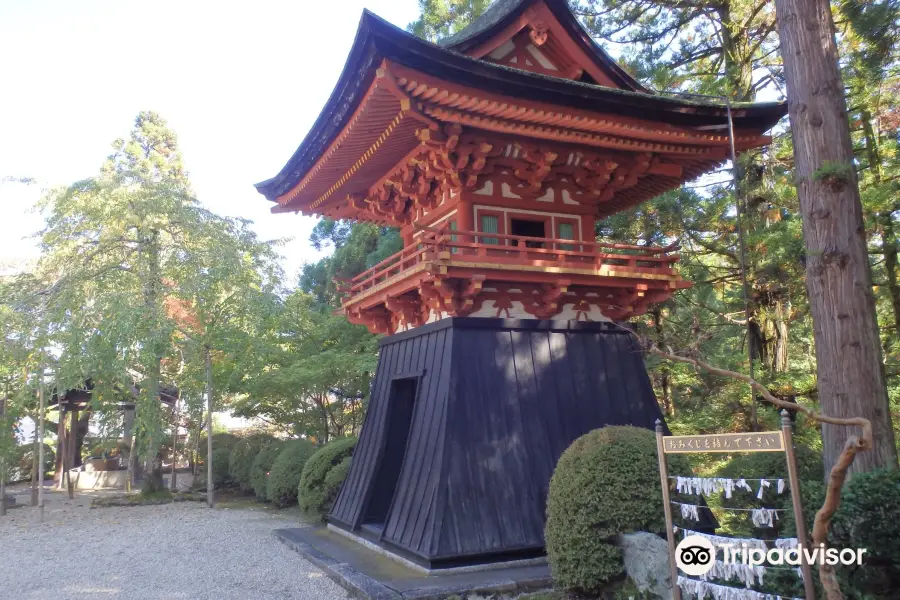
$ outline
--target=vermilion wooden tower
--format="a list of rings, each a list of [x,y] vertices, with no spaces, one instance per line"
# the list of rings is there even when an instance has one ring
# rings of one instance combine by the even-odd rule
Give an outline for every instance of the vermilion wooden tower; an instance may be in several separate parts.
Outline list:
[[[366,422],[348,479],[329,520],[336,525],[368,535],[391,549],[431,566],[539,551],[541,547],[545,488],[559,453],[581,433],[609,423],[632,423],[651,427],[659,413],[642,364],[626,337],[601,323],[636,316],[690,284],[678,276],[673,248],[601,244],[594,238],[596,221],[677,187],[725,162],[730,147],[724,105],[673,99],[648,91],[594,44],[562,0],[498,0],[483,16],[439,45],[422,41],[365,11],[345,69],[324,110],[292,158],[276,177],[256,186],[280,212],[300,212],[400,227],[404,250],[352,279],[341,307],[349,320],[386,334]],[[786,113],[783,103],[740,105],[732,111],[738,152],[767,143],[764,133]],[[521,488],[528,500],[509,500],[510,509],[477,508],[497,501],[497,487]],[[473,429],[482,432],[465,447],[460,446]],[[479,455],[477,445],[486,443],[492,451]],[[512,455],[496,456],[505,443]]]

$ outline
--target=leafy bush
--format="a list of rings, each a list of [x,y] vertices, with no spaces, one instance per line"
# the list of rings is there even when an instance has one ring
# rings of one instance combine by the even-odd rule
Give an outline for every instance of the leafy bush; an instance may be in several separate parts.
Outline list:
[[[296,503],[300,478],[305,464],[315,450],[314,446],[307,440],[290,440],[285,443],[284,447],[275,460],[271,468],[267,488],[267,498],[280,507],[290,506]]]
[[[274,440],[264,447],[257,453],[250,470],[250,484],[257,498],[263,501],[268,500],[267,493],[267,485],[270,471],[274,462],[284,447],[284,443],[278,440]]]
[[[352,453],[357,441],[357,437],[348,437],[335,440],[317,450],[308,460],[303,470],[300,480],[298,494],[298,503],[301,509],[305,512],[323,516],[328,513],[349,470]]]
[[[33,453],[34,447],[33,442],[18,446],[15,450],[15,457],[11,462],[11,467],[8,474],[8,482],[26,481],[31,479],[33,467]],[[55,453],[51,446],[45,443],[44,446],[44,471],[45,475],[55,469]]]
[[[773,528],[755,528],[745,512],[723,511],[720,524],[723,534],[743,537],[747,536],[761,538],[794,536],[795,529],[785,454],[781,452],[737,453],[716,471],[715,476],[733,479],[745,478],[753,489],[752,493],[741,489],[734,490],[732,497],[713,500],[711,504],[721,503],[722,507],[753,508],[770,508],[783,510]],[[810,524],[817,508],[821,505],[817,491],[821,486],[824,470],[821,453],[801,444],[796,444],[798,476],[801,486],[805,518]],[[774,486],[765,490],[761,500],[756,497],[759,483],[756,479],[783,479],[786,487],[785,492],[779,495]]]
[[[212,435],[213,450],[224,448],[230,449],[241,439],[237,436],[229,433],[216,433]],[[203,460],[207,455],[207,437],[202,435],[198,449],[198,456]]]
[[[663,533],[665,529],[655,435],[652,431],[635,427],[613,426],[592,431],[577,439],[561,456],[554,472],[549,488],[545,534],[547,552],[554,581],[562,589],[578,593],[596,594],[622,574],[623,568],[621,553],[615,544],[617,535],[639,531]],[[683,456],[669,456],[670,472],[689,474],[691,469]]]
[[[269,434],[254,434],[238,441],[232,446],[229,461],[229,474],[232,481],[243,491],[248,491],[252,489],[250,478],[250,471],[253,463],[259,451],[274,439]]]
[[[841,587],[847,597],[884,600],[897,597],[897,592],[900,588],[900,469],[883,469],[855,475],[848,481],[842,493],[841,504],[833,519],[830,543],[839,548],[866,549],[862,566],[839,567],[837,572]]]
[[[232,482],[229,473],[229,461],[231,450],[226,447],[214,449],[212,455],[213,481],[214,489],[220,489],[231,486]],[[207,485],[207,469],[205,465],[199,472],[193,483],[192,487],[197,488],[205,488]]]

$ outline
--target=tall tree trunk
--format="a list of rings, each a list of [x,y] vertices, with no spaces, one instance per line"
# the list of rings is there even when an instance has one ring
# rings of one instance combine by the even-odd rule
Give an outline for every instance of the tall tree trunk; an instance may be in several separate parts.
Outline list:
[[[67,417],[67,412],[62,409],[59,412],[57,431],[57,444],[55,460],[55,469],[54,480],[57,484],[57,489],[61,491],[64,485],[63,474],[66,470],[65,459],[67,431],[66,427]]]
[[[884,264],[894,319],[894,336],[900,335],[900,283],[898,283],[898,246],[896,233],[894,229],[893,216],[892,211],[886,211],[878,215],[884,259]]]
[[[775,0],[792,129],[797,183],[806,252],[807,286],[814,329],[819,394],[823,413],[835,417],[867,417],[873,424],[875,446],[871,452],[859,453],[851,468],[852,472],[868,471],[880,467],[897,467],[897,455],[888,404],[859,192],[853,161],[851,140],[829,0]],[[845,426],[822,425],[825,471],[829,473],[850,433]]]
[[[785,306],[785,302],[781,300],[775,300],[775,307],[774,332],[774,345],[772,355],[772,371],[778,373],[786,372],[789,366],[788,357],[789,328],[788,324],[789,314],[788,316],[789,308]]]
[[[878,227],[880,231],[885,270],[888,283],[888,287],[894,319],[894,327],[895,335],[900,335],[900,284],[898,284],[898,248],[896,235],[893,222],[893,211],[888,209],[877,215]],[[866,142],[866,148],[869,169],[872,174],[875,185],[881,185],[883,181],[883,165],[880,150],[879,139],[873,124],[873,117],[871,111],[863,109],[861,113],[862,128]]]
[[[668,364],[664,363],[658,368],[659,376],[659,387],[661,394],[666,417],[673,417],[675,413],[671,397],[669,368]],[[663,348],[667,347],[661,316],[662,309],[659,305],[650,310],[653,317],[656,334],[656,342],[658,347]]]
[[[159,232],[153,229],[147,237],[144,249],[147,257],[147,278],[145,282],[144,295],[145,308],[152,321],[150,343],[153,354],[146,378],[147,389],[144,401],[151,404],[144,413],[157,415],[159,410],[162,361],[164,354],[161,307],[162,299],[162,289]],[[147,462],[142,489],[142,494],[149,494],[164,489],[159,439],[151,433],[150,439],[147,440],[149,445]],[[156,432],[155,426],[150,432]]]

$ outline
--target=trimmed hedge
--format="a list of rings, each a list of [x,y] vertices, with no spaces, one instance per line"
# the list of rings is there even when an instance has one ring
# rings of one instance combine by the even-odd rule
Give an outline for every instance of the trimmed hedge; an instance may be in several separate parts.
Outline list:
[[[259,500],[264,501],[269,500],[267,493],[269,474],[274,462],[284,447],[284,441],[276,440],[271,442],[260,450],[256,456],[251,467],[250,474],[250,483],[255,495]]]
[[[665,528],[655,434],[647,429],[624,426],[610,426],[590,432],[579,438],[562,454],[550,482],[545,533],[547,553],[554,581],[560,589],[576,593],[597,594],[623,574],[622,553],[616,545],[616,535],[640,531],[662,534]],[[669,467],[671,473],[690,474],[690,466],[683,456],[670,456]]]
[[[238,436],[228,433],[214,433],[212,437],[213,450],[225,448],[230,450],[240,439]],[[207,437],[202,435],[197,452],[201,460],[207,456]]]
[[[212,455],[213,479],[214,489],[221,489],[233,485],[229,473],[229,461],[231,450],[226,447],[214,449]],[[199,471],[197,476],[194,481],[192,487],[198,489],[206,487],[207,483],[207,466],[204,464]]]
[[[273,440],[272,436],[262,433],[251,435],[238,441],[231,449],[229,461],[229,472],[231,480],[243,491],[250,491],[252,487],[250,476],[253,463],[260,450]]]
[[[284,507],[296,504],[300,478],[305,464],[316,449],[308,440],[295,439],[287,441],[271,467],[267,488],[267,498],[277,506]]]
[[[837,548],[867,549],[861,567],[840,566],[836,571],[842,589],[847,597],[886,600],[897,597],[900,586],[900,469],[880,469],[873,471],[854,475],[847,483],[842,493],[840,506],[833,519],[830,542]]]
[[[300,479],[298,493],[298,504],[304,512],[324,517],[330,510],[340,488],[348,473],[352,454],[358,440],[355,436],[335,440],[320,448],[310,457],[304,468]]]

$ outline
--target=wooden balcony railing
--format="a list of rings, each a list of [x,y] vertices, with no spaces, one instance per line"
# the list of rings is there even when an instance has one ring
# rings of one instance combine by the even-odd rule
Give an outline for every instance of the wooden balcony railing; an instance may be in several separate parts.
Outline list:
[[[653,247],[560,239],[555,239],[466,231],[452,231],[444,229],[421,228],[422,235],[415,244],[407,247],[356,276],[345,285],[343,291],[351,296],[361,293],[427,260],[433,260],[445,253],[453,263],[477,263],[501,267],[508,265],[526,265],[540,267],[563,267],[599,270],[603,266],[620,267],[622,271],[675,276],[673,265],[680,257],[672,253],[678,248],[677,243],[664,247]]]

